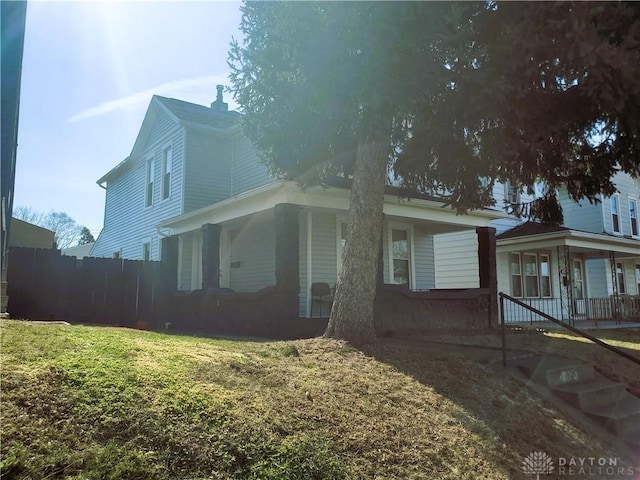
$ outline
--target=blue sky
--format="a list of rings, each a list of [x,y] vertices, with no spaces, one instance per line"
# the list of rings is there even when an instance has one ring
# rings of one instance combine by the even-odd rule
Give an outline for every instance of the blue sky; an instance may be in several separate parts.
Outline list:
[[[102,228],[104,212],[104,192],[95,181],[129,155],[153,93],[206,105],[215,99],[217,83],[228,85],[227,50],[232,37],[239,38],[240,4],[235,2],[194,1],[186,2],[117,2],[48,2],[32,0],[28,3],[23,64],[14,207],[25,206],[38,211],[63,211],[97,235]],[[224,100],[236,107],[228,93]]]

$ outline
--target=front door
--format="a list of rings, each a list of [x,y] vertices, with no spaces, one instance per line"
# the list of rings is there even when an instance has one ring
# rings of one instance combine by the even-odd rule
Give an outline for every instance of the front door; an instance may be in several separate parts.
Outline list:
[[[582,259],[571,259],[572,277],[572,294],[574,310],[574,314],[585,314],[586,312],[584,296],[584,287],[583,264]]]

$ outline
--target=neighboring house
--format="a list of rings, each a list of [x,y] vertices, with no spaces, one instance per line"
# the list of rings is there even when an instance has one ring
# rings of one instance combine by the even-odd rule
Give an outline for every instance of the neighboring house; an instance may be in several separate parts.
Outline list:
[[[72,256],[81,259],[85,257],[89,257],[94,246],[95,242],[90,242],[88,243],[67,248],[61,250],[61,254],[67,256]]]
[[[130,156],[97,182],[106,189],[105,223],[91,256],[170,260],[176,267],[176,289],[184,291],[230,289],[236,292],[256,292],[269,286],[296,291],[299,316],[311,317],[311,285],[322,281],[334,287],[340,269],[349,201],[349,185],[339,178],[331,186],[310,188],[303,192],[294,182],[278,181],[270,177],[241,131],[238,112],[227,112],[219,86],[218,99],[209,108],[177,100],[154,96]],[[461,216],[434,197],[416,195],[409,199],[405,192],[389,186],[384,197],[383,265],[384,283],[404,285],[411,290],[428,290],[437,287],[434,242],[436,234],[465,231],[475,236],[477,227],[489,227],[492,220],[505,217],[500,210],[485,209]]]
[[[24,221],[16,218],[12,218],[11,229],[8,243],[9,247],[21,247],[34,248],[51,249],[55,248],[55,232],[49,230],[44,228]]]
[[[619,173],[613,178],[619,192],[610,198],[600,197],[598,203],[573,202],[563,188],[557,192],[564,214],[564,226],[553,227],[512,217],[499,219],[492,222],[497,231],[497,274],[498,290],[519,299],[558,318],[572,320],[612,318],[618,314],[640,317],[639,306],[631,297],[640,295],[640,237],[638,215],[640,204],[640,186],[627,174]],[[463,284],[470,288],[477,287],[477,277],[466,273],[477,269],[477,256],[473,253],[478,243],[472,234],[467,233],[444,235],[435,237],[437,288]],[[530,202],[534,197],[515,190],[508,185],[497,185],[494,191],[497,206],[510,202]],[[520,308],[505,312],[506,321],[528,320],[532,316]]]
[[[625,297],[640,295],[640,235],[638,219],[638,209],[640,205],[640,185],[626,174],[618,173],[612,178],[619,192],[610,197],[601,196],[598,203],[573,202],[564,189],[557,192],[564,214],[564,226],[551,227],[528,221],[497,236],[498,289],[514,297],[524,299],[533,306],[557,317],[574,321],[589,318],[594,319],[618,317],[640,319],[640,301]]]

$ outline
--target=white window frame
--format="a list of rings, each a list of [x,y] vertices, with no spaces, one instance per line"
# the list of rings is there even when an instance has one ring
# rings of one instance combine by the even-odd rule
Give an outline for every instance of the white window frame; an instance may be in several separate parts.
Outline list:
[[[615,267],[615,271],[618,287],[618,294],[627,294],[626,284],[625,266],[623,262],[616,262]]]
[[[615,194],[610,197],[609,201],[610,213],[612,225],[612,232],[619,235],[622,234],[621,222],[620,211],[620,203],[618,194]],[[614,202],[615,204],[615,208],[616,212],[614,214]],[[617,223],[617,229],[615,228]]]
[[[523,252],[521,256],[521,269],[523,281],[523,294],[524,298],[540,298],[540,291],[539,268],[538,255],[533,252]],[[528,295],[527,288],[527,277],[531,277],[535,278],[535,283],[537,294],[535,295]],[[533,275],[527,274],[526,269],[524,268],[526,264],[525,257],[533,257],[533,262],[535,266],[535,274]]]
[[[636,264],[635,266],[636,286],[637,287],[636,294],[639,295],[640,295],[640,264]]]
[[[145,179],[144,202],[144,207],[148,208],[152,207],[154,203],[155,183],[155,158],[156,157],[152,156],[148,157],[145,163]]]
[[[152,244],[151,239],[148,239],[142,242],[142,260],[145,262],[151,261],[152,257]]]
[[[534,299],[537,298],[553,298],[553,284],[551,270],[551,254],[547,252],[528,252],[515,251],[508,252],[509,288],[512,296],[516,298]],[[527,295],[527,288],[526,278],[534,275],[526,275],[524,256],[531,256],[535,257],[536,271],[535,275],[537,287],[538,296],[531,296]],[[543,294],[542,283],[541,279],[543,278],[541,266],[543,256],[548,264],[548,275],[543,276],[548,278],[549,288],[549,295]],[[513,288],[514,282],[514,276],[518,276],[521,293],[521,295],[516,295]],[[519,270],[517,273],[512,270],[512,255],[518,257],[517,263]]]
[[[551,270],[551,255],[548,253],[538,253],[538,270],[539,282],[540,298],[553,298],[553,288]],[[549,295],[544,295],[543,292],[542,277],[548,277],[549,289]],[[548,266],[548,275],[542,275],[542,257],[546,257],[546,262]]]
[[[172,190],[171,186],[173,170],[173,151],[172,144],[167,144],[162,147],[161,170],[161,200],[163,201],[171,198]]]
[[[524,292],[523,278],[522,267],[522,256],[520,252],[508,252],[509,277],[510,281],[509,284],[511,295],[516,298],[523,298]],[[519,276],[520,280],[519,282],[520,286],[520,295],[518,295],[514,292],[513,285],[513,276]],[[518,264],[518,272],[514,273],[512,269],[512,264],[515,262],[512,262],[511,257],[512,255],[518,257],[517,266]]]
[[[392,238],[393,230],[407,230],[408,251],[409,257],[408,261],[409,269],[409,284],[408,286],[410,290],[414,289],[416,284],[415,269],[415,251],[414,247],[415,243],[414,238],[414,230],[413,225],[407,223],[389,222],[387,228],[387,237],[388,253],[387,257],[388,267],[388,282],[391,284],[395,284],[393,268],[393,257]]]
[[[631,235],[634,238],[640,238],[640,219],[638,213],[638,207],[639,203],[638,198],[634,197],[629,197],[628,200]],[[635,234],[634,231],[634,220],[635,222]],[[635,216],[631,215],[635,213]]]
[[[571,294],[574,300],[583,300],[588,297],[586,289],[585,264],[582,258],[570,258],[571,278]],[[580,274],[579,284],[575,272],[576,268]],[[580,296],[577,295],[578,284],[580,288]]]
[[[504,195],[505,200],[508,206],[519,204],[521,200],[520,191],[521,190],[514,186],[511,182],[507,180],[504,185],[505,190]],[[511,200],[512,192],[513,192],[514,201]]]

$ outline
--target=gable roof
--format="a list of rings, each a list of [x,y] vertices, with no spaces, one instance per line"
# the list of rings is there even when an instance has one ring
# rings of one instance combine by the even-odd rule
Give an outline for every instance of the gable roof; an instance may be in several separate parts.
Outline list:
[[[195,124],[203,126],[207,126],[219,129],[227,129],[237,124],[242,115],[235,111],[222,111],[172,98],[169,98],[155,95],[154,98],[163,105],[179,121],[183,123]]]
[[[237,126],[242,115],[238,112],[234,111],[220,110],[172,98],[153,95],[132,149],[131,154],[96,181],[100,186],[123,173],[131,164],[133,160],[143,146],[151,131],[156,118],[163,112],[169,115],[176,124],[184,126],[197,126],[211,128],[221,131],[226,131]]]

